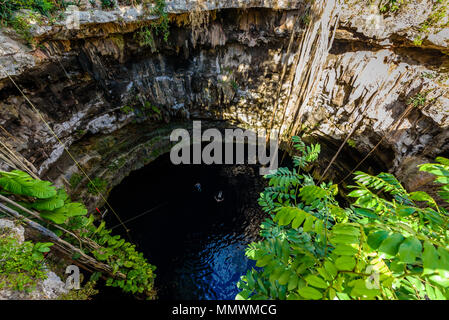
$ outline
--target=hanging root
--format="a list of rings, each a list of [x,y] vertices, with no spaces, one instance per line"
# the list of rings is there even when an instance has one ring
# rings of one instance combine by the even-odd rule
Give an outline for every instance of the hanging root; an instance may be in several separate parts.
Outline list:
[[[320,79],[321,79],[323,67],[326,60],[334,39],[336,30],[339,22],[340,12],[339,0],[317,0],[312,5],[310,9],[310,21],[302,37],[296,56],[291,76],[290,87],[288,90],[287,100],[282,111],[282,116],[279,129],[280,134],[283,130],[284,124],[287,113],[294,116],[289,122],[288,127],[284,130],[283,135],[288,136],[295,135],[301,126],[302,114],[312,98],[315,94]],[[272,130],[278,107],[276,106],[274,111],[269,129]],[[289,146],[292,146],[290,139]]]
[[[311,19],[304,33],[299,46],[294,65],[293,70],[292,82],[284,109],[280,129],[281,129],[287,113],[295,115],[285,134],[295,134],[302,117],[301,113],[315,93],[317,85],[321,77],[323,66],[327,58],[330,49],[332,45],[335,33],[339,20],[340,10],[338,4],[339,0],[333,0],[327,1],[322,0],[315,1],[310,10]]]

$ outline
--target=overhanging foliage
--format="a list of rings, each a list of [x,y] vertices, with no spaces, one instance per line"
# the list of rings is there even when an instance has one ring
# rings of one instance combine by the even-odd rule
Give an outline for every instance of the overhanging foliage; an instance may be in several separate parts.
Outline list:
[[[262,224],[262,241],[249,245],[245,254],[250,258],[257,261],[256,268],[248,271],[237,284],[241,290],[236,299],[336,299],[340,300],[357,299],[449,299],[449,281],[448,212],[427,193],[420,191],[408,193],[393,175],[384,173],[374,176],[361,172],[356,173],[354,186],[348,196],[356,200],[349,208],[342,208],[335,198],[339,187],[328,182],[316,185],[312,177],[302,171],[318,157],[319,146],[305,147],[298,137],[294,137],[295,147],[301,154],[295,157],[295,169],[282,168],[268,177],[270,186],[260,195],[259,205],[272,217]],[[438,163],[421,165],[420,170],[436,175],[436,183],[441,183],[440,197],[449,203],[449,159],[437,158]]]

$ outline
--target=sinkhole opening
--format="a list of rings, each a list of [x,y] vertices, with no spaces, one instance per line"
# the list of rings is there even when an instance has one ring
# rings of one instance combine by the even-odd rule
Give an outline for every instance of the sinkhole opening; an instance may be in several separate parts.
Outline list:
[[[229,165],[173,165],[170,159],[170,154],[164,154],[143,168],[133,172],[111,191],[108,201],[128,227],[133,241],[144,254],[150,263],[157,267],[155,284],[158,299],[167,300],[215,300],[234,299],[239,290],[236,285],[239,279],[249,269],[255,266],[255,262],[245,257],[245,250],[248,244],[259,239],[260,224],[269,216],[260,209],[257,200],[267,183],[259,171],[260,165],[243,164]],[[117,219],[109,212],[106,217],[109,226],[117,225]],[[222,191],[224,201],[217,202],[219,191]],[[124,233],[123,228],[118,226],[113,231]],[[108,299],[113,288],[109,288],[102,294],[109,294]],[[194,185],[201,184],[201,191]]]

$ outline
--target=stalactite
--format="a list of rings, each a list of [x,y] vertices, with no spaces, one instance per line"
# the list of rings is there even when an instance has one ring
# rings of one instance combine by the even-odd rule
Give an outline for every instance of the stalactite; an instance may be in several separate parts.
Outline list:
[[[290,135],[295,134],[301,121],[303,109],[310,101],[316,92],[317,85],[322,73],[323,67],[330,49],[332,45],[340,14],[340,9],[339,0],[333,0],[327,1],[322,0],[314,2],[310,10],[310,22],[302,38],[297,54],[293,70],[291,85],[285,105],[282,112],[282,118],[279,131],[286,135]],[[285,118],[286,114],[294,115],[285,124]]]
[[[193,9],[189,13],[189,19],[191,27],[192,33],[192,39],[193,47],[195,48],[198,41],[201,41],[202,36],[207,35],[208,32],[207,27],[210,21],[210,14],[207,8],[206,4],[204,0],[200,0],[196,2],[196,3]]]

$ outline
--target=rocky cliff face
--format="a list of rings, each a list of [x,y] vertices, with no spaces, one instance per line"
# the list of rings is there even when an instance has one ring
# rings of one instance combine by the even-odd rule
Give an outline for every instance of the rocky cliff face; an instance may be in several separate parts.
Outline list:
[[[11,76],[39,111],[61,140],[73,153],[90,175],[105,177],[115,185],[130,171],[150,161],[168,149],[167,135],[175,125],[184,126],[193,119],[227,122],[243,128],[259,129],[269,126],[274,113],[274,128],[287,129],[293,121],[304,132],[325,142],[329,154],[333,153],[347,136],[352,132],[346,151],[353,151],[353,163],[337,166],[342,174],[348,173],[351,166],[378,145],[369,160],[382,168],[389,168],[411,187],[417,187],[416,177],[411,181],[410,165],[431,160],[438,155],[448,155],[449,145],[449,87],[448,27],[432,27],[424,32],[419,29],[432,13],[432,1],[416,1],[403,6],[397,13],[386,14],[377,20],[378,28],[368,23],[373,15],[369,6],[361,1],[348,1],[340,5],[340,19],[333,44],[315,88],[315,94],[308,104],[301,107],[301,118],[289,113],[275,112],[274,107],[288,105],[295,74],[298,47],[310,16],[307,10],[307,1],[244,0],[238,1],[185,1],[175,0],[167,3],[171,22],[168,42],[157,38],[154,45],[144,46],[137,35],[141,27],[155,19],[138,8],[123,7],[109,12],[87,8],[80,14],[80,29],[67,29],[62,22],[49,26],[34,26],[33,31],[39,44],[30,49],[9,30],[3,30],[0,46],[0,62],[4,70],[0,70],[0,135],[10,149],[22,155],[41,177],[66,183],[77,169],[35,110],[28,104],[4,72]],[[448,24],[440,21],[439,26]]]

